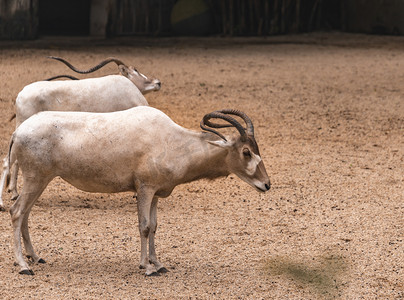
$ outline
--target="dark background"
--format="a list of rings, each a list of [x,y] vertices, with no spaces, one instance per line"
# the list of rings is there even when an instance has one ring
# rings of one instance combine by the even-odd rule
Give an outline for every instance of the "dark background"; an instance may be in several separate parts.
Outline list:
[[[106,7],[102,10],[106,21],[100,35],[107,37],[130,35],[161,36],[188,35],[255,36],[302,33],[316,31],[336,31],[378,34],[400,35],[404,34],[404,1],[397,0],[292,0],[138,0],[25,0],[18,1],[0,0],[0,39],[32,39],[48,35],[86,36],[92,34],[90,29],[98,13],[93,8],[97,5]],[[181,18],[172,18],[174,9]],[[190,6],[194,8],[192,12],[188,12]]]

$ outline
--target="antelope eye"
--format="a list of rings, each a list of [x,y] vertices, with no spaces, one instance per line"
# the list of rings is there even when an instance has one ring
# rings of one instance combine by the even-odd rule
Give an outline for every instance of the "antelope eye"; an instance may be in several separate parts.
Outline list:
[[[251,157],[251,154],[249,149],[245,148],[243,150],[243,155],[246,157]]]

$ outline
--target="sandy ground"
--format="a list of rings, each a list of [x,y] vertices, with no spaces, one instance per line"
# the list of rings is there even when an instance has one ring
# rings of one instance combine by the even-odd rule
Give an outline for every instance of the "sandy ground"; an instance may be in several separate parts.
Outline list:
[[[12,250],[10,216],[5,212],[0,213],[0,296],[5,299],[29,298],[96,299],[176,299],[180,298],[207,299],[402,299],[404,295],[404,62],[404,38],[350,35],[334,33],[254,39],[141,39],[91,40],[78,38],[68,42],[62,39],[50,38],[27,42],[0,42],[0,153],[3,158],[15,123],[9,121],[17,93],[29,83],[62,73],[74,74],[61,64],[47,59],[47,55],[62,56],[84,69],[109,56],[114,56],[137,67],[145,74],[159,78],[163,84],[160,92],[146,95],[150,105],[161,109],[179,124],[197,130],[203,114],[222,108],[239,108],[253,119],[262,156],[273,185],[269,193],[260,194],[234,175],[214,181],[200,181],[177,187],[171,196],[159,202],[157,249],[160,258],[170,272],[159,277],[148,278],[138,267],[140,248],[135,199],[132,194],[91,194],[79,191],[59,179],[53,180],[31,212],[30,226],[34,247],[47,264],[31,266],[37,275],[32,277],[19,275]],[[116,66],[109,65],[92,76],[116,73]],[[9,194],[4,193],[6,207],[11,205]]]

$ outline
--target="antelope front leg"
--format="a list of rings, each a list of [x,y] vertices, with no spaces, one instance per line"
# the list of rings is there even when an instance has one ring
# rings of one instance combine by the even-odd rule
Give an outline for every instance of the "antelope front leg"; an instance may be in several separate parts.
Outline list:
[[[138,218],[139,222],[139,229],[141,242],[141,246],[140,269],[146,269],[146,276],[154,276],[159,275],[154,265],[150,264],[147,255],[147,251],[148,239],[150,231],[150,215],[151,207],[155,191],[149,188],[145,187],[141,187],[137,195]]]
[[[157,258],[157,257],[155,249],[155,235],[157,227],[157,206],[158,198],[154,197],[151,205],[150,216],[150,222],[149,243],[149,259],[150,263],[154,264],[155,267],[159,273],[165,273],[169,271],[161,264]]]

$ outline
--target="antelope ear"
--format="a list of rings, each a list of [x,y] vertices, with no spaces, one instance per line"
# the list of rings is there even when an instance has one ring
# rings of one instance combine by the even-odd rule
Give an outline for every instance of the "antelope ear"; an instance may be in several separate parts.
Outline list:
[[[216,146],[223,148],[230,148],[232,145],[232,143],[228,141],[223,140],[221,139],[221,140],[213,141],[209,141],[207,142],[213,145]]]
[[[119,65],[119,69],[122,75],[126,77],[128,76],[129,72],[128,66],[127,68],[125,65]]]

